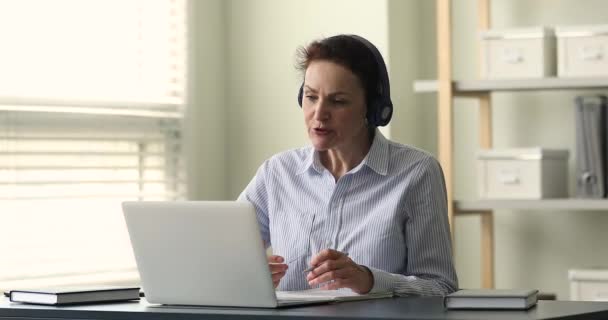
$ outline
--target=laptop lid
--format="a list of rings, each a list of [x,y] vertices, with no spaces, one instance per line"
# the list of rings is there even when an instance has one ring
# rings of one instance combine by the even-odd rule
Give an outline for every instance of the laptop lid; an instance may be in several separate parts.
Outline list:
[[[194,201],[192,202],[123,202],[123,210],[133,250],[146,298],[150,303],[190,305],[253,307],[277,307],[277,301],[253,205],[247,202],[228,202]]]

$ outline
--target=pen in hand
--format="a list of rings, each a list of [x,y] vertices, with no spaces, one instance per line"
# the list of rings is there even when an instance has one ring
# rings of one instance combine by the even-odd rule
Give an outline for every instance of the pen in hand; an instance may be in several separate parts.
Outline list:
[[[307,273],[312,271],[312,269],[313,271],[315,267],[310,267],[302,271],[302,273]]]
[[[306,268],[306,269],[302,271],[302,273],[306,273],[310,272],[316,268],[316,266],[312,266],[308,268]],[[348,257],[350,255],[346,252],[342,252],[343,255]]]

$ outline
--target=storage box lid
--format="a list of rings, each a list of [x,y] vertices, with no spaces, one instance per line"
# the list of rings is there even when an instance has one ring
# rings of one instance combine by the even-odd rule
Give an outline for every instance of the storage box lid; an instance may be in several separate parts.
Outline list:
[[[576,26],[561,26],[555,27],[555,32],[557,37],[562,37],[560,38],[569,37],[586,37],[604,35],[608,35],[608,25],[580,25]]]
[[[477,156],[478,159],[507,160],[530,160],[553,159],[567,159],[569,155],[569,151],[564,149],[548,149],[537,147],[535,148],[519,148],[497,149],[489,149],[479,150]]]
[[[595,280],[608,281],[608,266],[604,268],[582,269],[572,269],[568,271],[568,278],[575,281],[578,280],[591,280],[591,281]]]
[[[554,32],[552,28],[546,27],[529,27],[527,28],[520,28],[498,29],[492,29],[480,31],[480,38],[483,40],[490,40],[513,39],[529,39],[549,37],[554,37]]]

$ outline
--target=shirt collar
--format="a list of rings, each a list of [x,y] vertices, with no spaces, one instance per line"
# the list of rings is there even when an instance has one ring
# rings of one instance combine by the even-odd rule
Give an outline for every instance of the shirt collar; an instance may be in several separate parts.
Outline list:
[[[389,152],[389,142],[377,128],[376,128],[373,142],[368,153],[360,165],[359,164],[353,172],[359,171],[363,166],[367,166],[380,175],[387,175],[388,170]],[[322,173],[325,168],[321,164],[318,152],[312,147],[310,147],[308,155],[297,173],[298,174],[303,173],[312,167],[317,173]]]
[[[320,161],[318,153],[314,148],[315,147],[310,147],[309,150],[308,154],[305,160],[300,168],[297,173],[298,175],[303,173],[307,171],[307,170],[311,168],[313,169],[318,173],[322,173],[324,169]]]
[[[389,142],[382,134],[378,129],[376,129],[374,139],[368,153],[364,159],[363,164],[368,166],[371,169],[377,173],[384,176],[388,174],[389,150]]]

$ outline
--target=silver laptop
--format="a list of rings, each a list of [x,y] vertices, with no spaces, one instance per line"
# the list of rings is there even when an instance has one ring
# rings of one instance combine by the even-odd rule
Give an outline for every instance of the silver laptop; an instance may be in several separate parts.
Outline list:
[[[123,210],[130,238],[146,299],[151,303],[178,305],[218,306],[241,307],[259,307],[270,308],[328,302],[326,298],[279,301],[275,293],[253,205],[240,202],[201,202],[123,202]]]

